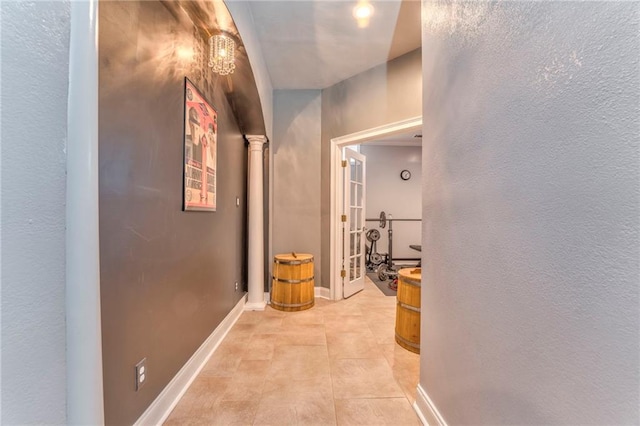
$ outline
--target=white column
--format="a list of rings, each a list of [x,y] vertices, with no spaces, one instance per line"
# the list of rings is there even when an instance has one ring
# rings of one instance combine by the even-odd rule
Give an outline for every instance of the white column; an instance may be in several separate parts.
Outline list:
[[[249,180],[248,227],[248,300],[245,306],[245,310],[264,310],[266,305],[264,298],[264,213],[263,190],[263,148],[268,139],[262,135],[246,135],[249,145]]]
[[[98,0],[71,1],[71,19],[69,73],[67,162],[66,255],[66,269],[67,397],[67,424],[104,425],[100,291],[98,199],[98,12]]]

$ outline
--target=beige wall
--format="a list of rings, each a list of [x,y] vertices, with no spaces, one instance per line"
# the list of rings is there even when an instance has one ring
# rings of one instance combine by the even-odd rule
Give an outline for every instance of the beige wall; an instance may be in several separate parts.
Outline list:
[[[422,112],[422,93],[421,50],[417,49],[396,59],[350,78],[322,91],[321,179],[320,199],[321,203],[321,250],[322,254],[321,283],[323,287],[330,287],[330,240],[330,142],[333,138],[391,123],[420,116]]]
[[[315,261],[315,275],[319,277],[319,270],[321,262],[320,241],[320,144],[321,92],[317,90],[287,90],[274,92],[274,138],[272,142],[274,175],[273,184],[273,250],[275,254],[292,252],[311,253]]]

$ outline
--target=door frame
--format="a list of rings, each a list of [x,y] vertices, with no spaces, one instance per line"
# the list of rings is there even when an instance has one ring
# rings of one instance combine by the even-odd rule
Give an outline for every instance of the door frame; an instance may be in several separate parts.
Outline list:
[[[330,154],[330,173],[331,181],[330,210],[330,299],[335,300],[342,300],[342,278],[340,274],[340,263],[342,259],[341,230],[339,218],[341,214],[339,208],[343,195],[341,172],[342,168],[337,166],[342,157],[342,148],[350,145],[354,145],[411,131],[422,131],[422,117],[420,116],[360,131],[331,139]]]

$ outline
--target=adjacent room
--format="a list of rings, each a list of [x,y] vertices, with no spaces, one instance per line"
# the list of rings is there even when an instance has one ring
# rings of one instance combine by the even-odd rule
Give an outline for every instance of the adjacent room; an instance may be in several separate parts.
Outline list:
[[[421,237],[422,227],[421,210],[422,152],[421,145],[422,135],[419,131],[395,135],[345,148],[354,149],[365,158],[365,260],[364,267],[368,278],[386,295],[395,296],[397,289],[397,273],[399,269],[421,267]]]

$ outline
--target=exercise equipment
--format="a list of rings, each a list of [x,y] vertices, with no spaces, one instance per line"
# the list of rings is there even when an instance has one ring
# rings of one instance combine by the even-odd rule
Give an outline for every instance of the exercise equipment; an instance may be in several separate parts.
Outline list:
[[[386,222],[387,220],[386,215],[384,211],[381,211],[379,218],[379,227],[383,229],[386,227]]]
[[[394,265],[393,250],[393,221],[400,221],[404,222],[421,221],[421,219],[394,219],[391,215],[381,211],[378,218],[364,219],[370,222],[374,221],[378,223],[378,227],[382,229],[387,228],[388,238],[388,249],[387,253],[378,253],[376,247],[376,243],[380,238],[380,232],[376,229],[369,230],[366,235],[368,240],[371,244],[367,246],[365,262],[367,269],[371,271],[375,270],[379,280],[384,281],[392,278],[392,283],[388,284],[394,291],[397,287],[397,280],[398,274]],[[397,259],[398,260],[416,260],[407,258]]]
[[[380,224],[383,229],[388,221],[389,225],[388,230],[388,250],[385,261],[379,265],[376,272],[380,281],[385,281],[390,278],[395,281],[397,278],[397,272],[394,267],[393,262],[392,250],[393,234],[392,223],[393,225],[393,219],[391,215],[386,215],[384,211],[380,215]],[[397,290],[397,283],[395,288]],[[390,288],[394,289],[393,287]]]
[[[376,245],[378,240],[380,239],[380,232],[376,229],[372,229],[367,231],[366,235],[366,239],[371,243],[366,246],[365,260],[365,264],[368,270],[373,271],[375,267],[380,264],[384,260],[381,254],[377,253]]]

